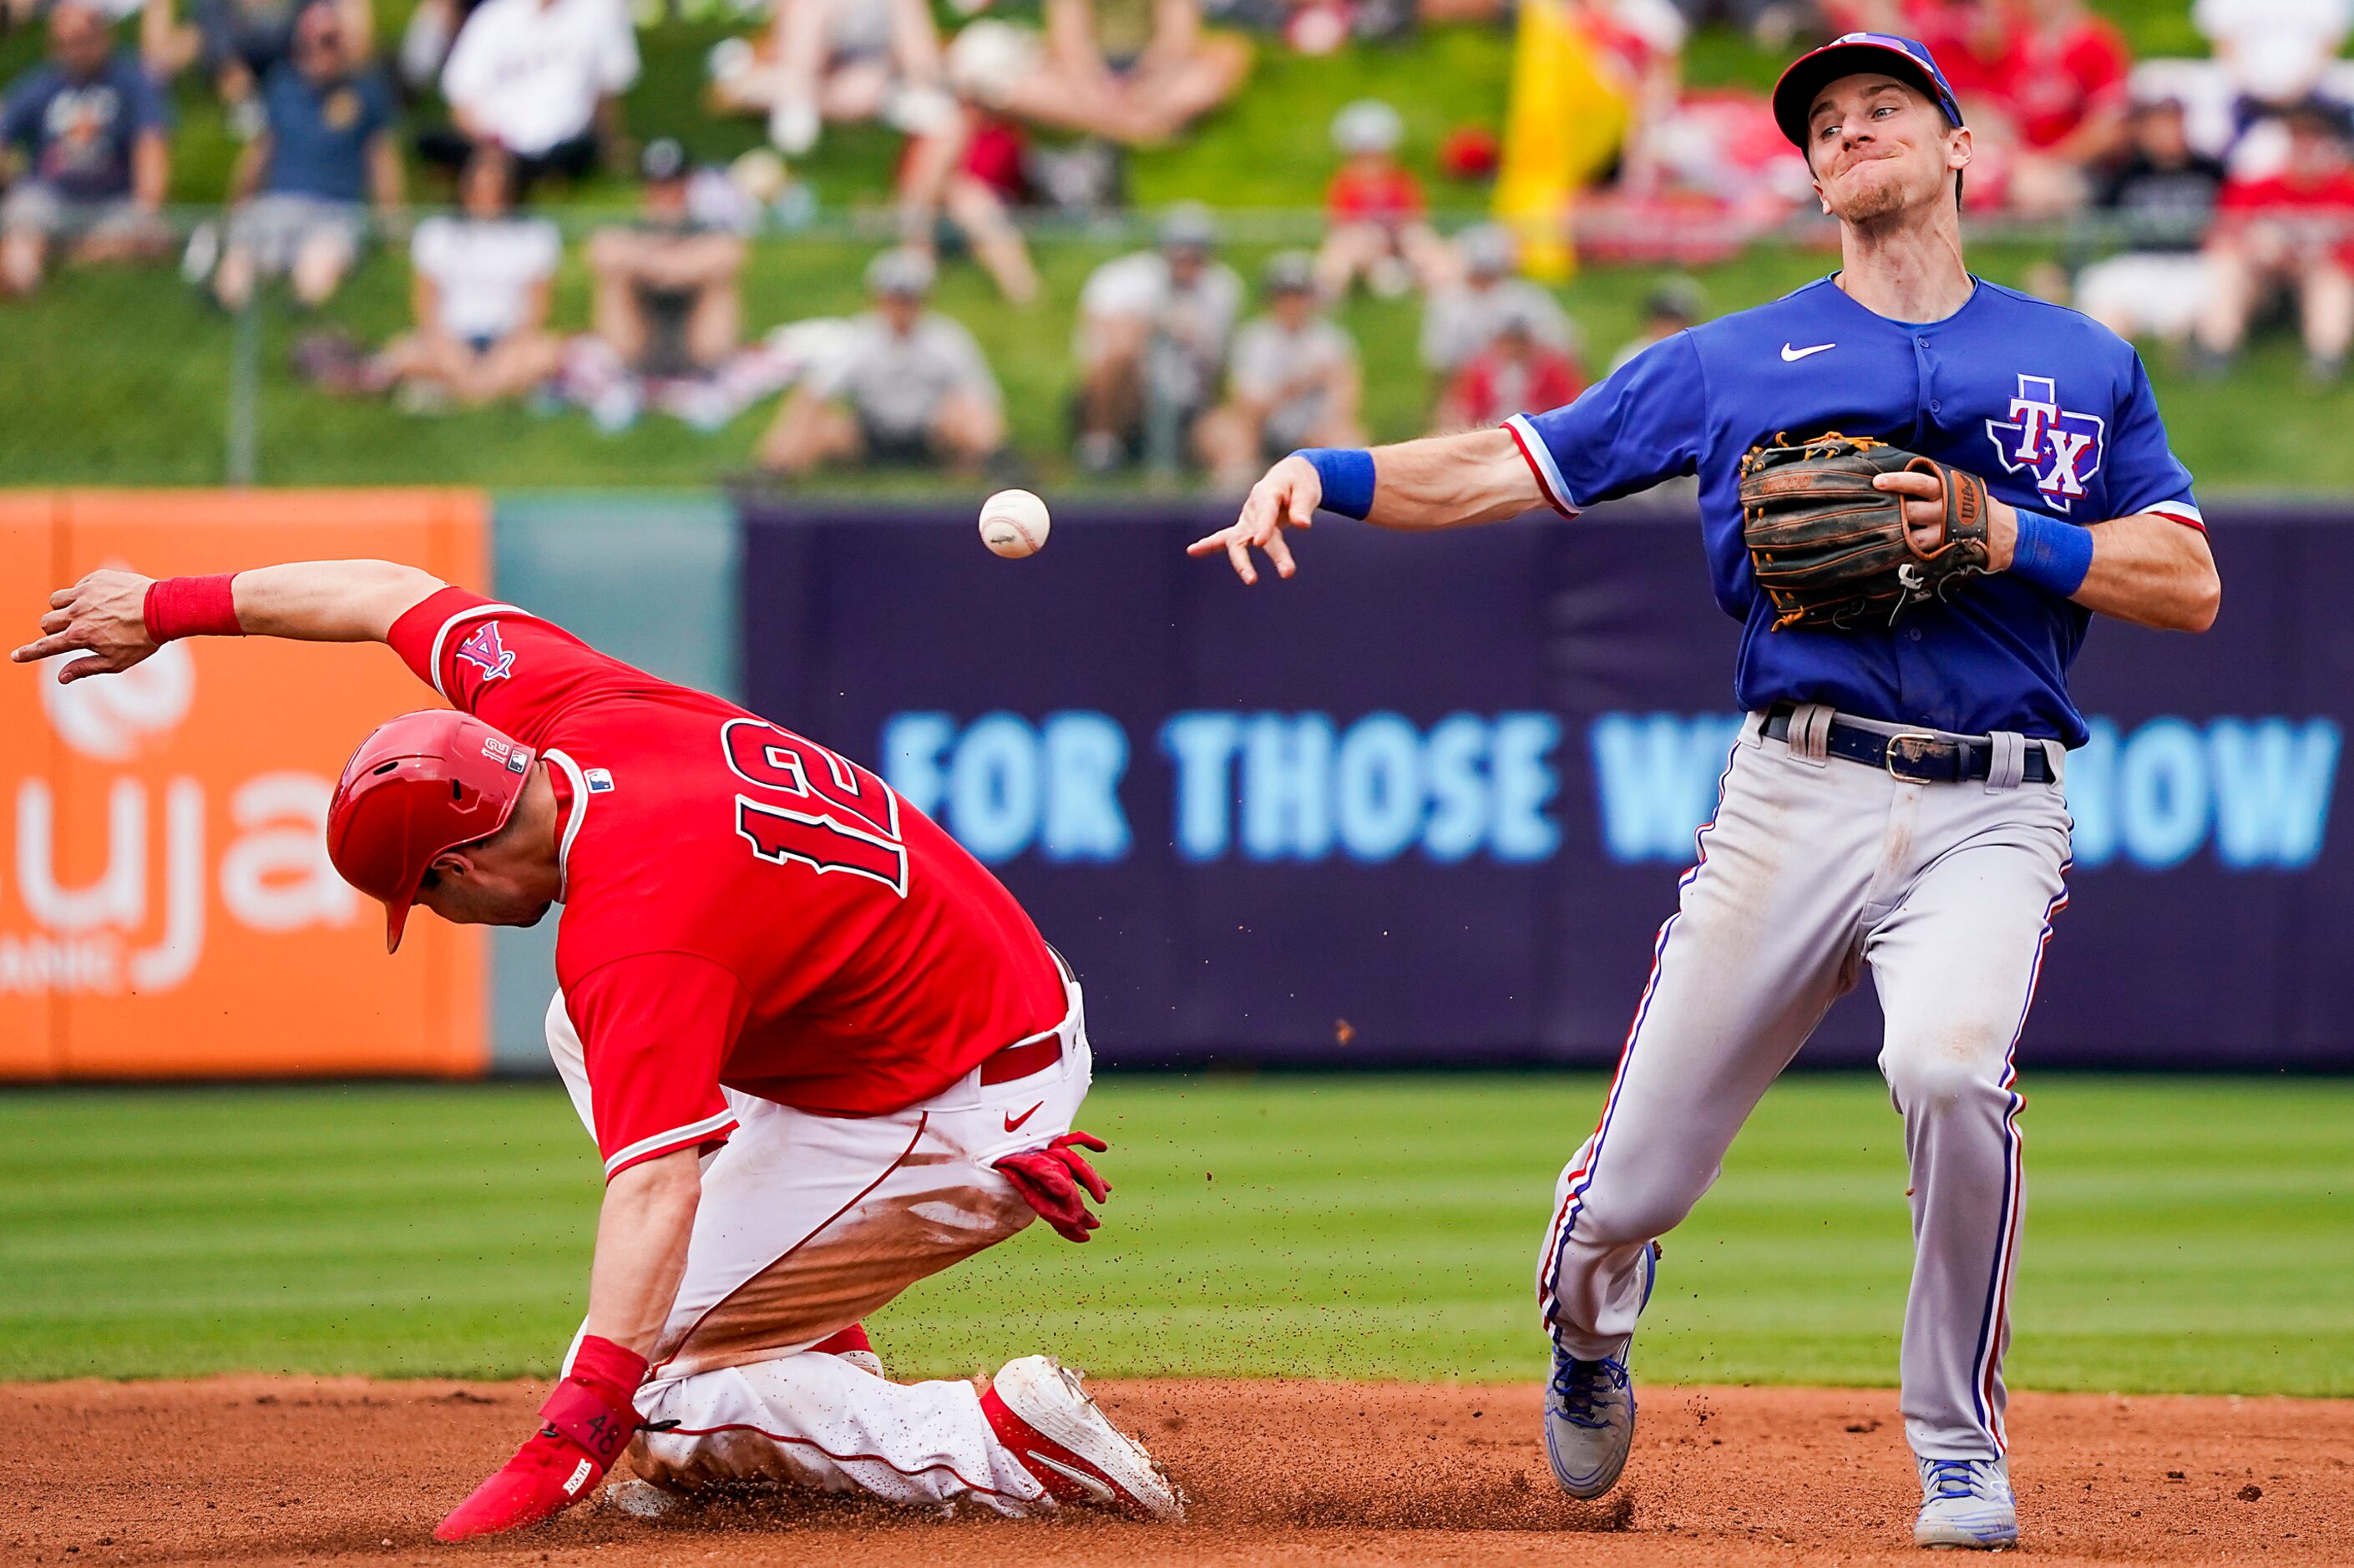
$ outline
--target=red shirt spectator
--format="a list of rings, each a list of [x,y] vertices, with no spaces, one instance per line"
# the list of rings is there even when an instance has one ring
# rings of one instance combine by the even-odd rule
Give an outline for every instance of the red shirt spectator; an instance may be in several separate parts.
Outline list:
[[[1979,0],[1979,4],[1953,7],[1924,34],[1968,114],[1980,103],[1997,109],[2011,122],[2024,146],[2039,152],[2058,147],[2096,117],[2123,109],[2131,58],[2123,36],[2112,23],[2071,5],[2039,6],[2029,0]]]
[[[2341,164],[2328,170],[2300,172],[2295,167],[2258,179],[2234,179],[2227,182],[2219,201],[2218,228],[2225,237],[2239,238],[2259,225],[2286,235],[2295,245],[2327,247],[2340,266],[2354,271],[2354,169]]]
[[[1471,429],[1497,425],[1516,414],[1542,412],[1574,402],[1585,385],[1581,367],[1566,354],[1534,343],[1525,324],[1508,326],[1504,334],[1461,366],[1443,399],[1446,424]]]
[[[1421,218],[1426,207],[1424,193],[1416,176],[1384,155],[1367,155],[1351,159],[1331,179],[1326,194],[1326,216],[1332,224],[1360,223],[1401,224]]]

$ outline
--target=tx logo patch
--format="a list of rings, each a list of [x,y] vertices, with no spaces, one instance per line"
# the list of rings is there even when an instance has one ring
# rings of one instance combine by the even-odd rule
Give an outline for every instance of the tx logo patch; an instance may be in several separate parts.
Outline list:
[[[2063,409],[2058,403],[2055,378],[2019,375],[2019,395],[2009,402],[2009,420],[1987,419],[1987,432],[2007,473],[2031,472],[2041,495],[2061,513],[2069,513],[2074,502],[2086,496],[2085,484],[2099,471],[2104,457],[2105,421],[2099,417]]]
[[[497,621],[483,622],[466,636],[456,651],[456,657],[477,665],[483,672],[482,680],[487,682],[510,676],[515,659],[514,653],[504,649]]]

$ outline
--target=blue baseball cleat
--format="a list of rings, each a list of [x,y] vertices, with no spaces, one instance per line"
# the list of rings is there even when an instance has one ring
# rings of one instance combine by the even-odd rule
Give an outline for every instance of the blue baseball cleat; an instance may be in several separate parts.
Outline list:
[[[1914,1530],[1915,1545],[1934,1549],[2002,1550],[2015,1545],[2019,1535],[2014,1498],[2005,1459],[1917,1458],[1925,1495]]]
[[[1557,1485],[1572,1499],[1591,1499],[1604,1495],[1617,1483],[1630,1449],[1636,1417],[1636,1401],[1628,1368],[1631,1348],[1618,1359],[1576,1360],[1554,1345],[1552,1374],[1546,1390],[1543,1421],[1545,1449]],[[1656,1281],[1659,1247],[1654,1241],[1644,1252],[1643,1305],[1647,1304]]]

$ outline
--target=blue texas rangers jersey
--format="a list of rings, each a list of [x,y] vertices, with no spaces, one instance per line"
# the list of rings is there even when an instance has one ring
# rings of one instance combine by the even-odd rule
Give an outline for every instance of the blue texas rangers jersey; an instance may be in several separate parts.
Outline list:
[[[2080,313],[1980,281],[1962,310],[1936,323],[1904,323],[1872,313],[1826,278],[1766,305],[1702,324],[1656,344],[1568,407],[1509,422],[1550,502],[1564,514],[1695,471],[1714,593],[1724,610],[1745,622],[1734,682],[1737,701],[1753,711],[1780,700],[1822,702],[1861,716],[1967,733],[2004,729],[2082,745],[2087,731],[2066,690],[2066,674],[2091,618],[2083,607],[2005,573],[1963,581],[1947,602],[1911,606],[1893,629],[1774,631],[1771,601],[1756,588],[1743,540],[1738,465],[1752,445],[1784,432],[1799,439],[1829,430],[1874,437],[1982,476],[2001,500],[2083,524],[2152,511],[2203,529],[2188,471],[2170,451],[2147,375],[2133,347]]]

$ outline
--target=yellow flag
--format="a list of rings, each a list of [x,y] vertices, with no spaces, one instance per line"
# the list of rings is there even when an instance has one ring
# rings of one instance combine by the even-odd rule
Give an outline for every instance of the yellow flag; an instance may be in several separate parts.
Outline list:
[[[1494,198],[1497,217],[1519,235],[1524,272],[1543,282],[1562,283],[1575,272],[1575,256],[1566,228],[1578,191],[1608,166],[1623,143],[1630,121],[1628,95],[1606,75],[1582,16],[1571,0],[1522,0],[1500,172]]]

